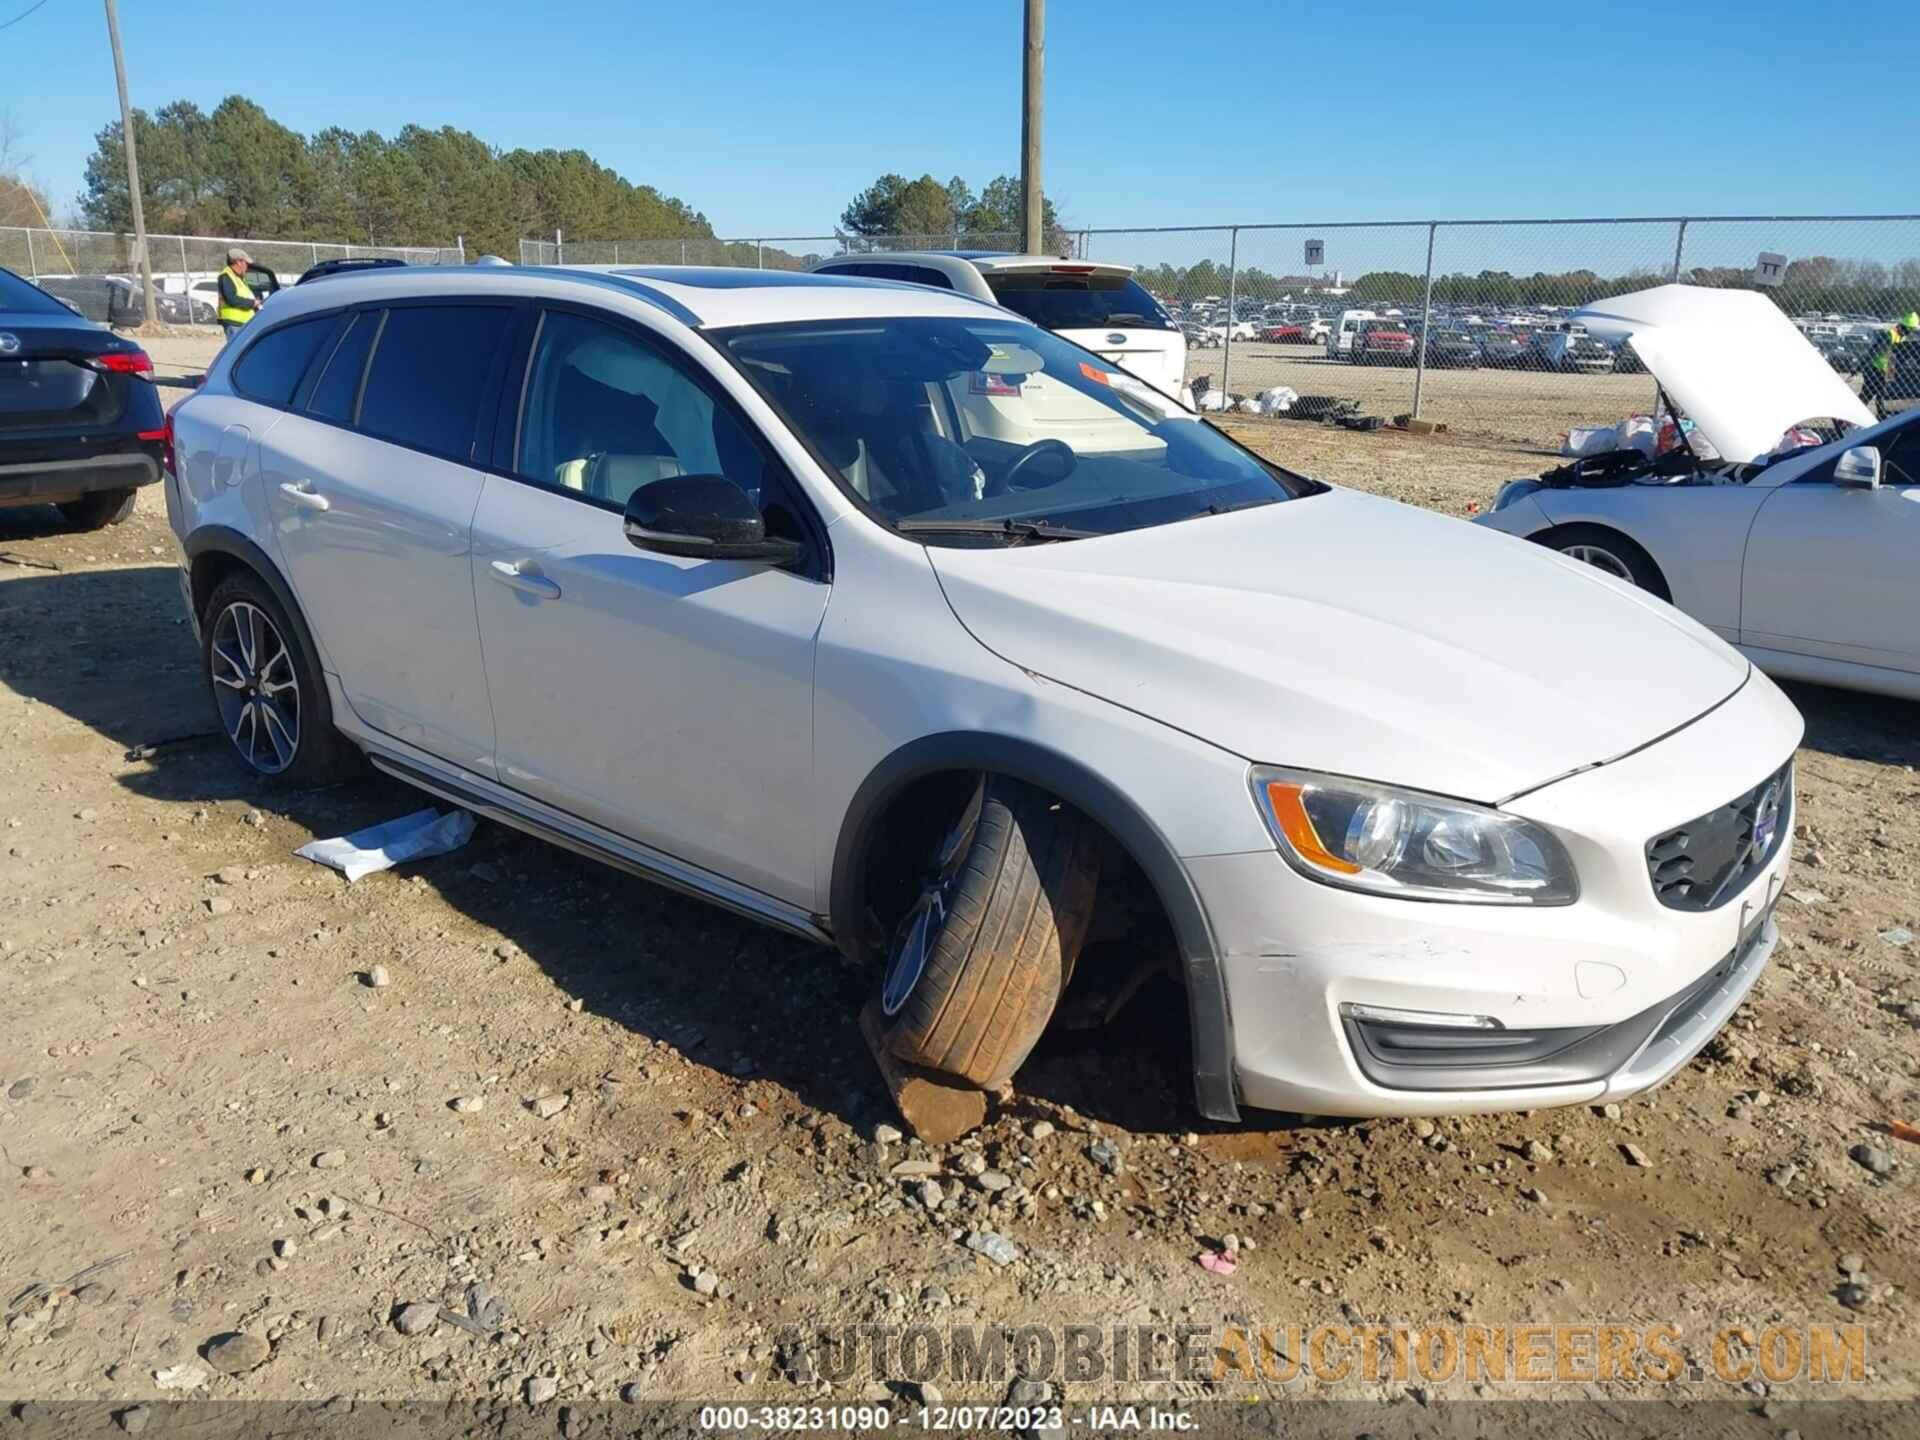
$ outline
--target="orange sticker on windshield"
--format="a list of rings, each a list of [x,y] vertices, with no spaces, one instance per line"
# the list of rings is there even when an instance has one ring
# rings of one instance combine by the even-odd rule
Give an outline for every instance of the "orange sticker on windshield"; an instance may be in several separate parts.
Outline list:
[[[1080,362],[1080,371],[1085,378],[1097,384],[1110,385],[1111,381],[1110,375],[1084,362]]]

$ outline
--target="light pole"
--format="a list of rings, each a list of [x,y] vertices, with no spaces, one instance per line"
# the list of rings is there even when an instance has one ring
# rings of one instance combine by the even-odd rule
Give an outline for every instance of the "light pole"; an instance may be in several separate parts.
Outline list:
[[[131,110],[117,16],[116,0],[105,0],[105,8],[123,125],[123,139],[135,237],[142,275],[144,325],[151,326],[155,320],[155,302],[152,264],[148,249],[137,157],[133,115]]]
[[[1045,0],[1025,0],[1022,135],[1022,165],[1021,169],[1023,248],[1029,254],[1042,254],[1044,239],[1044,206],[1042,190],[1042,142],[1045,27]]]

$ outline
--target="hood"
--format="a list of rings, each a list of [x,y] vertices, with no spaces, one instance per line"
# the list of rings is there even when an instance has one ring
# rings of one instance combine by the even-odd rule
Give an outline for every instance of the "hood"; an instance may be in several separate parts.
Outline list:
[[[1617,343],[1627,339],[1671,399],[1727,461],[1748,462],[1769,454],[1791,426],[1825,416],[1866,426],[1874,421],[1866,406],[1768,296],[1752,291],[1671,284],[1596,302],[1569,317],[1601,338]]]
[[[1289,502],[1096,539],[1000,550],[932,548],[928,552],[956,616],[988,649],[1026,670],[1124,706],[1252,760],[1365,778],[1491,803],[1638,748],[1711,709],[1745,683],[1748,662],[1672,607],[1541,547],[1397,503],[1336,490]]]

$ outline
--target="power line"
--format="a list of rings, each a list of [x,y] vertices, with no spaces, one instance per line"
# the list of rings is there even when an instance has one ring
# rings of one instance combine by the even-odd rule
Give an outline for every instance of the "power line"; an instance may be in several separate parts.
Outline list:
[[[7,29],[27,18],[45,5],[49,0],[36,0],[36,2],[19,14],[3,23],[0,23],[0,32]]]

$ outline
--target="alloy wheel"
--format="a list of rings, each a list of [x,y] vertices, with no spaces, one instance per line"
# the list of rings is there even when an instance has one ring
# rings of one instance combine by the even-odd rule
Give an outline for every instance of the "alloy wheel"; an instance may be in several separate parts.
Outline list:
[[[1560,553],[1572,559],[1582,562],[1629,583],[1636,583],[1634,575],[1624,560],[1610,550],[1595,545],[1575,544],[1563,548]]]
[[[221,611],[212,628],[209,659],[210,676],[224,727],[235,746],[250,765],[263,774],[277,774],[289,768],[298,753],[301,730],[301,695],[291,652],[270,617],[255,604],[236,600]]]
[[[947,916],[947,908],[978,826],[986,786],[983,779],[975,788],[965,809],[938,849],[927,872],[920,895],[897,927],[890,951],[889,968],[880,999],[885,1016],[894,1017],[906,1003],[919,983]]]

